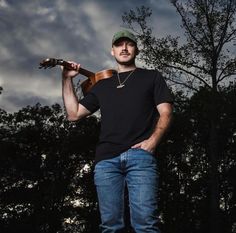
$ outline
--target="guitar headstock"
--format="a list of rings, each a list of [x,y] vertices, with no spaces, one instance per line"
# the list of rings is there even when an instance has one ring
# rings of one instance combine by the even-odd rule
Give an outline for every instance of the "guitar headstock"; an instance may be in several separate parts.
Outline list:
[[[40,63],[39,69],[44,68],[44,69],[56,67],[54,66],[58,65],[62,65],[64,61],[61,59],[49,58],[47,58],[42,61]]]

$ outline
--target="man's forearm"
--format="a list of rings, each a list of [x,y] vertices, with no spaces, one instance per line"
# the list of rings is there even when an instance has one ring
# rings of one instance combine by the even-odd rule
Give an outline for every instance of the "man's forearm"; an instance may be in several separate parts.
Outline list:
[[[79,105],[78,103],[78,99],[75,93],[75,92],[72,80],[71,78],[63,78],[62,81],[62,92],[64,105],[68,116],[68,118],[72,118],[72,119],[77,117],[78,109]]]
[[[160,143],[164,135],[165,135],[169,128],[171,124],[172,120],[172,113],[170,112],[165,113],[161,114],[157,122],[156,127],[155,127],[153,132],[149,139],[151,142],[152,140],[155,145],[156,146]]]
[[[140,148],[148,151],[151,153],[153,153],[170,126],[172,119],[172,105],[170,104],[162,104],[162,106],[159,106],[158,109],[160,116],[153,131],[153,132],[149,138],[138,143],[132,146],[132,148]]]

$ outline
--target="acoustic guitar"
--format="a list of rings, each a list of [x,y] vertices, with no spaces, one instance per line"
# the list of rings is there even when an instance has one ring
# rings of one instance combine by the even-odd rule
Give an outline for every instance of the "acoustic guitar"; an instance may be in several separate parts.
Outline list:
[[[99,81],[103,79],[110,78],[116,71],[112,69],[103,70],[96,73],[94,73],[81,67],[80,66],[79,73],[81,74],[88,78],[89,79],[87,79],[81,83],[81,87],[83,92],[83,94],[85,94]],[[44,69],[48,68],[52,68],[56,66],[56,65],[65,67],[66,69],[73,70],[73,69],[70,63],[61,59],[49,58],[43,59],[40,63],[39,69],[44,68]]]

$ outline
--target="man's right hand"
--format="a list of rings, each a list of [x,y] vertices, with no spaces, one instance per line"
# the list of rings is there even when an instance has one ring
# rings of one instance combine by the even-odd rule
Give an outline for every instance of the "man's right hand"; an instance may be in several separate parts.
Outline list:
[[[75,77],[79,74],[79,70],[81,65],[76,63],[72,61],[69,61],[67,62],[71,64],[71,68],[73,69],[66,69],[65,67],[61,67],[62,69],[62,77],[66,79],[68,78],[72,78],[71,79]]]

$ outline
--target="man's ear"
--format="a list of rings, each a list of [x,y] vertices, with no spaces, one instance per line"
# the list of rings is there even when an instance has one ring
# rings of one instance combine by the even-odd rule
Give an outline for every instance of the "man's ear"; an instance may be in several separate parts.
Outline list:
[[[136,55],[138,55],[140,51],[138,50],[140,49],[136,48]]]
[[[114,52],[112,47],[111,50],[111,55],[114,56]]]

